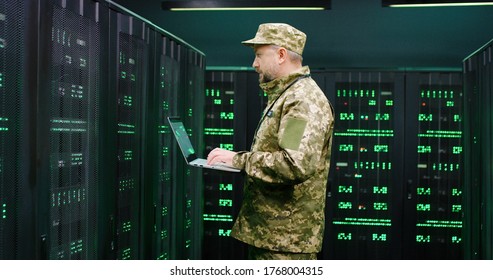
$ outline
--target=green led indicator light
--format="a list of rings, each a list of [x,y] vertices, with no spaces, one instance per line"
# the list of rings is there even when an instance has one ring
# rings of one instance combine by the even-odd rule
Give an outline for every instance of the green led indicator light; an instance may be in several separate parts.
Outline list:
[[[353,145],[351,144],[340,144],[339,147],[339,151],[344,152],[354,151],[353,150]]]
[[[167,238],[168,236],[168,231],[166,230],[162,230],[160,233],[161,239],[163,240]]]
[[[222,191],[233,191],[233,184],[226,184],[220,183],[219,186],[219,190]]]
[[[335,225],[343,225],[364,226],[384,226],[389,227],[392,225],[390,219],[385,219],[365,218],[357,218],[347,217],[342,221],[333,221],[332,223]]]
[[[78,239],[80,240],[70,242],[70,255],[80,253],[82,252],[84,247],[83,244],[83,240],[82,240]]]
[[[374,210],[379,211],[387,211],[388,209],[388,204],[384,202],[374,202],[373,206]]]
[[[373,193],[376,194],[388,194],[388,187],[386,186],[373,186]]]
[[[335,137],[336,136],[342,136],[367,137],[393,137],[393,130],[381,130],[361,129],[347,129],[346,132],[334,132]]]
[[[122,251],[122,254],[121,258],[125,260],[126,259],[131,259],[131,248],[127,248]]]
[[[340,120],[354,120],[354,114],[352,113],[340,113]]]
[[[122,191],[131,190],[135,188],[135,179],[123,179],[119,181],[119,191]]]
[[[460,196],[462,195],[462,191],[456,188],[453,188],[452,191],[452,196]]]
[[[337,239],[340,240],[351,240],[352,238],[352,234],[350,233],[338,233],[337,235]]]
[[[433,114],[419,114],[418,117],[418,121],[423,122],[427,121],[430,122],[433,120]]]
[[[419,223],[415,225],[418,227],[423,227],[442,228],[462,228],[462,221],[439,220],[427,220],[423,223]]]
[[[418,134],[418,137],[422,137],[439,138],[461,138],[462,136],[462,131],[449,131],[441,130],[437,131],[433,130],[427,130],[426,133],[424,133]]]
[[[372,236],[372,241],[376,241],[385,242],[387,241],[387,234],[383,234],[373,233]]]
[[[231,230],[219,229],[218,232],[218,236],[222,236],[229,237],[231,233]]]
[[[431,205],[429,204],[417,204],[416,209],[418,210],[416,211],[421,211],[423,212],[427,211],[431,211]]]
[[[118,125],[119,131],[118,129],[118,134],[135,134],[135,125],[134,125],[119,123]]]
[[[462,211],[462,205],[458,204],[460,205],[452,205],[452,212],[454,213],[458,213]]]
[[[458,244],[462,242],[462,238],[458,236],[452,236],[451,238],[451,242],[455,244]]]
[[[453,91],[441,90],[422,90],[421,93],[421,97],[424,98],[445,99],[450,98],[454,98],[454,93]]]
[[[352,209],[352,202],[339,202],[338,205],[338,209]]]
[[[131,221],[127,221],[129,222],[124,222],[122,225],[122,232],[130,232],[132,227],[131,225]]]
[[[431,153],[431,146],[418,146],[418,153]]]
[[[7,218],[7,204],[3,203],[5,204],[2,204],[2,218],[5,219]]]
[[[461,154],[463,150],[462,146],[454,146],[453,149],[453,154]]]
[[[454,101],[447,101],[446,104],[447,107],[454,107]]]
[[[462,120],[461,116],[456,114],[454,116],[454,122],[461,122]]]
[[[393,106],[393,100],[386,100],[386,106]]]
[[[232,207],[233,205],[233,201],[230,199],[219,199],[218,205],[222,207]]]
[[[132,160],[133,158],[133,151],[129,150],[125,151],[124,150],[123,160],[128,161],[128,160]]]
[[[393,169],[391,167],[392,163],[390,162],[354,162],[354,168],[358,169],[373,170],[379,169],[384,170],[389,170]]]
[[[431,236],[429,235],[416,235],[416,242],[419,243],[430,243],[431,241]]]
[[[370,99],[368,103],[369,106],[376,106],[377,103],[376,100],[372,99]]]
[[[390,114],[386,113],[382,114],[378,113],[375,116],[375,120],[379,121],[383,120],[386,121],[390,120]]]
[[[387,153],[389,150],[388,145],[374,145],[374,152],[378,153],[383,152]]]
[[[434,163],[432,166],[432,170],[437,171],[446,171],[451,172],[459,170],[460,164],[446,163],[437,163],[439,164]]]
[[[353,191],[353,187],[351,186],[344,186],[340,185],[339,187],[338,185],[338,192],[341,193],[352,193]]]
[[[220,148],[232,151],[234,150],[234,146],[233,144],[221,143],[219,145]]]
[[[418,187],[417,190],[417,195],[424,196],[430,196],[431,194],[431,188],[427,187]]]
[[[203,214],[203,219],[204,221],[221,222],[233,222],[233,217],[232,215],[216,214]]]
[[[216,105],[221,105],[222,104],[222,100],[220,99],[214,99],[213,103]]]
[[[204,135],[214,135],[229,136],[234,135],[234,129],[220,128],[204,128]]]
[[[234,118],[234,113],[232,112],[221,112],[220,115],[220,119],[222,119],[233,120]]]

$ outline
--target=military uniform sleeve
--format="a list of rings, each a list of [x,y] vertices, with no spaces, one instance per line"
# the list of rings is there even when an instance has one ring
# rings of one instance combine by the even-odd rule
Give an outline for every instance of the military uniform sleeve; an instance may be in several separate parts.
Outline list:
[[[251,177],[268,183],[277,184],[298,184],[308,179],[315,173],[320,160],[326,160],[321,158],[323,150],[328,141],[327,136],[330,125],[333,120],[332,112],[326,108],[330,108],[324,96],[323,101],[319,100],[312,100],[293,94],[289,97],[287,97],[284,103],[277,134],[277,139],[265,139],[265,141],[276,141],[265,146],[273,149],[258,149],[258,151],[242,152],[236,155],[233,162],[235,166],[244,169],[247,174]]]

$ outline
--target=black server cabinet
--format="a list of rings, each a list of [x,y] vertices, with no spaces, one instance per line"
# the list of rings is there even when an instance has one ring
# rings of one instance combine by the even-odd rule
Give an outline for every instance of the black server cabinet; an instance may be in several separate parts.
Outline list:
[[[400,72],[338,73],[328,76],[328,92],[334,91],[336,119],[330,178],[328,183],[327,224],[328,230],[323,254],[325,258],[348,259],[459,259],[463,258],[462,233],[462,119],[463,115],[461,74],[457,72]]]
[[[402,230],[406,245],[403,257],[413,259],[463,259],[462,229],[463,205],[462,201],[463,179],[463,104],[462,76],[460,72],[434,72],[430,73],[406,73],[406,113],[405,142],[406,148],[405,161],[404,204],[406,208],[404,211],[405,225]]]
[[[110,33],[109,82],[107,113],[113,114],[108,117],[107,130],[103,132],[109,141],[108,145],[107,164],[105,168],[105,174],[111,178],[106,186],[111,189],[109,199],[110,215],[108,221],[112,238],[110,250],[114,250],[114,255],[110,258],[123,259],[138,259],[143,257],[141,240],[143,196],[143,178],[142,174],[143,154],[145,143],[143,125],[144,106],[147,94],[147,75],[149,55],[149,27],[140,19],[110,9],[109,14]]]
[[[0,259],[30,259],[35,258],[35,253],[32,249],[35,245],[33,237],[35,230],[35,216],[36,210],[32,207],[34,199],[35,170],[34,161],[36,148],[35,143],[36,137],[35,128],[32,123],[36,118],[36,83],[37,75],[36,68],[37,22],[37,3],[30,1],[13,0],[0,2]]]
[[[464,184],[464,218],[465,258],[470,259],[493,259],[493,188],[492,164],[493,152],[491,147],[493,142],[491,120],[492,116],[491,109],[493,105],[492,99],[493,87],[493,41],[490,41],[466,58],[463,63],[464,79],[464,105],[465,109],[464,136],[465,141],[464,148],[465,167]]]
[[[327,195],[327,236],[325,241],[323,257],[333,259],[401,259],[402,241],[400,232],[402,225],[402,190],[401,186],[404,143],[403,134],[404,118],[403,114],[404,106],[404,77],[403,73],[383,72],[339,72],[329,74],[326,82],[328,93],[334,96],[332,102],[335,109],[335,124],[331,165]]]
[[[153,237],[144,240],[150,259],[167,259],[176,258],[172,251],[174,244],[172,238],[176,233],[171,226],[173,210],[172,197],[174,183],[173,176],[173,167],[176,163],[176,159],[170,149],[174,140],[167,121],[167,116],[178,114],[178,96],[179,66],[178,47],[177,43],[157,32],[154,32],[153,41],[154,49],[151,63],[153,80],[149,100],[148,112],[146,116],[146,133],[147,137],[146,154],[146,184],[146,200],[148,215],[146,229],[149,231],[144,234]]]
[[[248,150],[247,137],[254,137],[245,132],[250,125],[250,121],[247,117],[247,112],[250,108],[250,102],[259,101],[259,89],[257,85],[254,89],[247,81],[251,73],[242,71],[208,71],[206,75],[204,113],[204,154],[208,154],[213,149],[217,147],[235,151]],[[239,243],[230,237],[231,229],[241,205],[243,188],[243,178],[241,174],[210,170],[204,170],[203,174],[204,184],[204,212],[203,216],[204,226],[204,241],[202,259],[245,259],[245,250]],[[261,111],[260,104],[254,111]]]
[[[176,232],[174,239],[176,245],[175,254],[175,259],[200,259],[203,231],[201,215],[203,210],[203,190],[202,169],[188,166],[185,162],[181,153],[175,145],[173,149],[176,157],[178,157],[176,164],[176,186],[173,197],[174,208],[176,212],[173,217],[173,227]],[[191,141],[198,152],[198,156],[204,156],[201,147],[203,147],[203,118],[205,61],[205,56],[196,50],[188,46],[180,45],[179,50],[181,59],[180,80],[181,87],[178,94],[178,104],[179,114],[183,120]]]
[[[98,144],[99,112],[99,97],[101,93],[101,81],[100,77],[101,65],[99,54],[101,50],[99,16],[99,3],[91,1],[41,1],[39,15],[43,17],[39,33],[40,59],[39,70],[38,109],[36,122],[37,134],[37,150],[38,176],[36,182],[38,213],[37,217],[38,231],[35,237],[39,245],[38,258],[63,259],[91,259],[97,257],[96,239],[97,215],[96,211],[100,172],[98,165],[98,155],[101,148]]]

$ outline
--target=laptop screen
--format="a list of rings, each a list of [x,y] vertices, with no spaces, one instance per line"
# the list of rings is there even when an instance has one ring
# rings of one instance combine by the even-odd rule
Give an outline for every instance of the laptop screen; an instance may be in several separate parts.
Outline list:
[[[188,163],[196,159],[197,157],[195,153],[194,149],[192,145],[182,121],[179,117],[167,117],[174,135],[185,159]]]

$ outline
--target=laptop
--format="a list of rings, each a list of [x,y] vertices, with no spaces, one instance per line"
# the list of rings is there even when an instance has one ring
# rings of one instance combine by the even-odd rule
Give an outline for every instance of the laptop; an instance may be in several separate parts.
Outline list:
[[[209,165],[206,159],[198,158],[193,147],[188,135],[185,127],[180,117],[174,116],[168,117],[168,121],[172,130],[179,147],[188,165],[189,165],[201,168],[206,168],[225,171],[232,172],[240,172],[241,170],[231,166],[223,164],[219,164]]]

